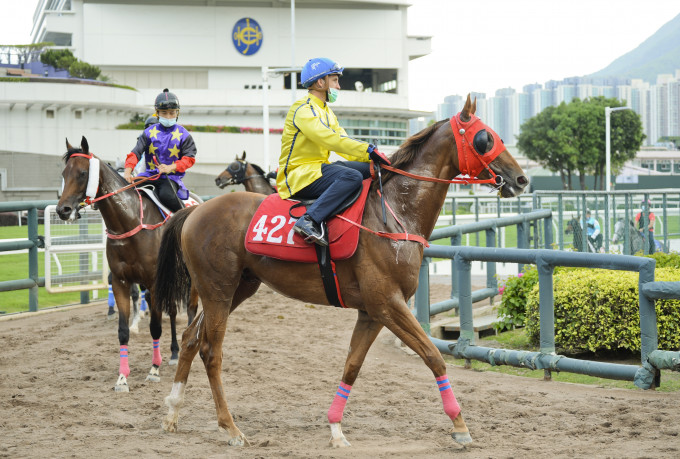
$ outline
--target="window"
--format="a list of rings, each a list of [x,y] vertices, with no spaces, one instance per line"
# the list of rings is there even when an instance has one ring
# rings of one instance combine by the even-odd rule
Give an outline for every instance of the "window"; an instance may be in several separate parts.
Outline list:
[[[55,118],[55,111],[53,109],[49,109],[47,110],[46,111],[46,118],[51,119]]]
[[[74,113],[75,119],[82,119],[82,110],[76,110]]]

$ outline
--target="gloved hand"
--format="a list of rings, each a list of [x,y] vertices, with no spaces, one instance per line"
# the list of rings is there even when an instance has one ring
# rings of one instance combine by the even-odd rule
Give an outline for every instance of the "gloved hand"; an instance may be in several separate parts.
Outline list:
[[[390,165],[391,163],[389,160],[383,153],[379,152],[375,146],[369,144],[368,152],[369,154],[369,158],[375,163]]]

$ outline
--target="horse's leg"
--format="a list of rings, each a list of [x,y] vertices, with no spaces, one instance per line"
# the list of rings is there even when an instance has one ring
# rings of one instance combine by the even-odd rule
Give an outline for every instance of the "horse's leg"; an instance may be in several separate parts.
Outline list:
[[[184,400],[184,392],[193,360],[199,349],[204,331],[204,318],[202,311],[189,325],[182,334],[182,344],[175,376],[170,394],[165,399],[165,403],[169,410],[167,415],[162,424],[163,430],[169,432],[176,432],[178,423],[179,409],[183,404]]]
[[[330,424],[331,432],[330,446],[335,447],[344,447],[351,446],[342,432],[341,423],[345,405],[348,399],[350,390],[357,377],[366,355],[370,347],[378,335],[383,326],[382,324],[374,320],[363,311],[359,311],[357,320],[351,340],[348,354],[345,365],[342,379],[332,403],[328,411],[328,419]]]
[[[127,381],[130,372],[128,360],[128,352],[129,332],[128,323],[130,311],[129,283],[120,280],[114,276],[112,280],[112,285],[115,301],[118,307],[119,319],[118,335],[120,348],[120,353],[119,376],[113,389],[117,392],[129,392],[129,387]]]
[[[454,426],[451,436],[457,443],[464,444],[472,442],[467,426],[463,419],[459,405],[451,388],[446,371],[446,365],[439,351],[430,340],[423,330],[413,314],[409,311],[406,302],[400,299],[393,299],[389,305],[379,305],[369,312],[374,319],[378,320],[391,331],[405,344],[420,356],[433,373],[436,379],[446,414],[452,419]]]
[[[170,315],[171,333],[171,357],[167,365],[173,366],[177,365],[179,353],[179,346],[177,341],[176,330],[176,310]]]
[[[224,396],[221,379],[222,347],[228,314],[227,310],[232,311],[241,303],[256,292],[260,285],[260,280],[243,278],[239,284],[229,307],[225,307],[224,302],[207,304],[208,309],[217,312],[205,317],[206,307],[205,301],[203,309],[183,333],[178,365],[170,395],[166,397],[165,402],[169,409],[168,414],[163,422],[163,430],[170,432],[176,432],[178,423],[179,409],[183,403],[185,390],[192,362],[199,349],[209,379],[218,416],[218,426],[229,434],[228,442],[229,446],[238,446],[249,445],[248,441],[234,423]],[[208,333],[204,327],[207,320],[211,324],[218,324],[221,333],[214,325]]]
[[[130,295],[132,299],[132,316],[133,318],[132,323],[130,326],[130,332],[135,334],[139,334],[139,322],[141,318],[139,304],[139,291],[134,289],[136,289],[136,285],[132,284],[130,291]]]
[[[187,312],[188,324],[191,324],[195,317],[197,312],[198,306],[198,302],[199,298],[197,289],[193,285],[190,292],[189,304],[187,306]]]
[[[146,378],[147,381],[156,382],[160,382],[160,366],[162,362],[162,357],[160,349],[160,338],[162,334],[162,310],[155,306],[151,294],[148,298],[149,310],[149,327],[152,338],[153,355],[152,360],[152,366]]]

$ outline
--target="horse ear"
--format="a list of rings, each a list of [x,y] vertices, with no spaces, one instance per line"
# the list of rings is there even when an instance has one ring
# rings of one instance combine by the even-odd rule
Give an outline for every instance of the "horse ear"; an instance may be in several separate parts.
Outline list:
[[[472,106],[470,112],[471,114],[475,114],[476,112],[476,99],[477,99],[475,96],[474,103],[473,101]]]
[[[66,139],[66,145],[67,151],[72,150],[73,148],[69,142],[67,138]]]
[[[89,146],[87,141],[85,137],[83,135],[81,142],[81,148],[85,154],[89,154]]]
[[[244,160],[245,160],[246,156],[246,152],[244,149],[243,154],[241,159]]]
[[[460,117],[462,121],[469,121],[470,119],[470,115],[472,107],[472,104],[470,95],[468,92],[467,99],[461,112],[461,116]]]

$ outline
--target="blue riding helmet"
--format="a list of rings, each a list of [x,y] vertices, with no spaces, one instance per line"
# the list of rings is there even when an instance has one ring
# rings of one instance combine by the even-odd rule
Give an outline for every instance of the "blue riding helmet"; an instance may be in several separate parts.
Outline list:
[[[344,68],[332,60],[327,58],[312,58],[304,66],[301,73],[301,80],[303,88],[307,88],[317,80],[327,75],[335,74],[342,75]]]

